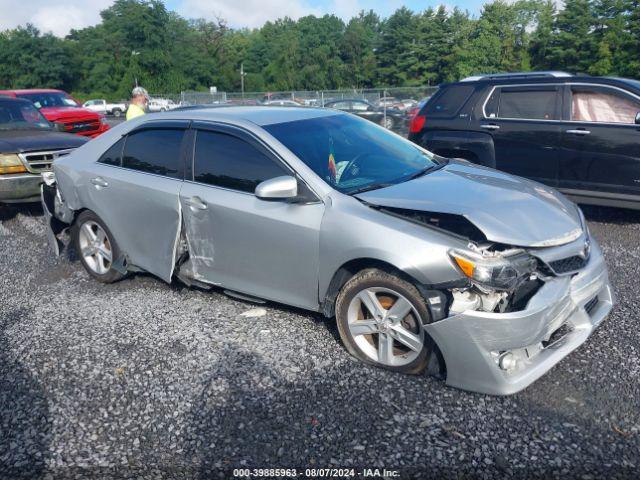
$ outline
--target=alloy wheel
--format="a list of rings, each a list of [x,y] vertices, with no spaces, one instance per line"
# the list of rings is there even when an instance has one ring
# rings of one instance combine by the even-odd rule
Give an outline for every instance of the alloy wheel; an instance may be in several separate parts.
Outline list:
[[[88,221],[82,224],[79,233],[79,245],[81,253],[86,265],[96,274],[103,275],[110,271],[113,255],[111,243],[106,233],[100,225],[93,221]]]
[[[425,335],[418,312],[409,300],[397,292],[390,289],[379,287],[372,287],[362,290],[354,296],[349,305],[347,315],[349,331],[359,349],[372,361],[388,366],[403,366],[411,363],[417,358],[424,347]]]

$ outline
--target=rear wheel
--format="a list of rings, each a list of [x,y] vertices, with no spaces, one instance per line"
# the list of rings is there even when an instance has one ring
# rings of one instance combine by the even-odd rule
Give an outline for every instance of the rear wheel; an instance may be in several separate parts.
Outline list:
[[[422,327],[424,323],[429,323],[430,316],[424,300],[418,291],[412,284],[397,276],[377,269],[367,269],[357,274],[348,281],[342,289],[336,301],[336,319],[341,338],[346,348],[352,355],[369,364],[404,373],[415,374],[425,370],[434,345]]]
[[[387,116],[382,118],[381,125],[385,128],[391,130],[395,126],[395,122],[393,118],[389,116]]]
[[[92,277],[103,283],[111,283],[119,280],[125,276],[113,268],[113,262],[120,257],[120,251],[118,246],[109,230],[95,213],[87,210],[81,213],[74,224],[72,234],[74,245],[83,266]]]
[[[119,117],[121,116],[123,112],[119,109],[115,108],[117,109],[114,109],[112,113],[113,113],[114,117]]]

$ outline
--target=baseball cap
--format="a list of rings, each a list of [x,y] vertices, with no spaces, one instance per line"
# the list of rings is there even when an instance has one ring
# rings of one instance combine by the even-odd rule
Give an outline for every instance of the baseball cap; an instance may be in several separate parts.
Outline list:
[[[142,87],[135,87],[132,91],[132,97],[139,96],[143,96],[149,99],[149,95],[146,89]]]

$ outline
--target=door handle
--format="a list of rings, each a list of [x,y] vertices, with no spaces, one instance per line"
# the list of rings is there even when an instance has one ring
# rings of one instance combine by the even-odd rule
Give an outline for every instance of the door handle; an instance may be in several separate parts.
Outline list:
[[[481,124],[480,127],[489,130],[496,130],[500,129],[500,127],[499,125],[491,124]]]
[[[98,188],[103,188],[108,187],[108,182],[106,181],[101,177],[95,177],[90,180],[91,183]]]
[[[189,205],[192,210],[206,210],[207,208],[207,204],[201,199],[197,196],[192,196],[194,197],[190,197],[187,201],[188,206]]]
[[[569,129],[571,130],[567,130],[566,133],[578,135],[582,136],[587,135],[589,135],[591,132],[587,130],[583,129]]]

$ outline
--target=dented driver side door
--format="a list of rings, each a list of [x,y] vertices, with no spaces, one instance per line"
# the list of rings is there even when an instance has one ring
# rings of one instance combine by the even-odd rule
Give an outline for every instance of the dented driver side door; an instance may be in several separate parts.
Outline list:
[[[193,164],[180,193],[192,271],[195,279],[215,284],[234,291],[305,308],[318,309],[318,283],[319,233],[324,207],[321,202],[300,204],[283,201],[268,201],[257,198],[253,193],[257,184],[267,179],[294,174],[269,149],[251,135],[239,129],[219,126],[215,127],[205,123],[195,129]]]

